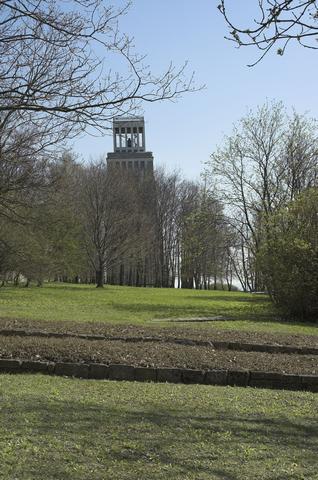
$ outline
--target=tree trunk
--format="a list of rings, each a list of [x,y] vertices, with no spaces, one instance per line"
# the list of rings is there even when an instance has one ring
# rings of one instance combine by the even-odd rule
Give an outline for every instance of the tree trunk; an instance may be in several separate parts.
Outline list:
[[[120,266],[119,281],[119,285],[124,285],[124,279],[125,275],[124,266],[122,263]]]
[[[104,269],[102,268],[98,269],[100,270],[96,270],[96,288],[103,288],[104,282]]]

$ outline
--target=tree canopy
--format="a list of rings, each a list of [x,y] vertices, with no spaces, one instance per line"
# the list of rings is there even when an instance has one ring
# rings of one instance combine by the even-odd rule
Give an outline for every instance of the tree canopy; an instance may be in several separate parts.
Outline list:
[[[268,232],[258,254],[258,262],[264,276],[269,292],[274,300],[286,315],[302,319],[317,318],[318,306],[318,282],[317,278],[318,264],[318,191],[316,187],[305,191],[295,200],[271,216],[264,226]]]

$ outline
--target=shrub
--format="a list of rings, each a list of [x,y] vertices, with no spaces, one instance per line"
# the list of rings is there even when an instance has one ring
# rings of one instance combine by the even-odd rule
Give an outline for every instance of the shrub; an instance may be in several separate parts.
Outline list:
[[[296,317],[305,320],[309,319],[318,321],[318,189],[311,188],[307,190],[285,208],[277,212],[265,223],[266,239],[261,247],[257,260],[268,290],[275,303],[290,317]]]

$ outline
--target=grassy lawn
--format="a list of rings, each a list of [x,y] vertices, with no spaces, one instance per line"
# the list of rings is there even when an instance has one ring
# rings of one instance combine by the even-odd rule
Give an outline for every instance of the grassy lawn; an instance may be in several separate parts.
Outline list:
[[[311,480],[318,479],[317,466],[318,436],[318,396],[312,393],[257,390],[239,388],[76,380],[35,375],[0,375],[1,410],[0,421],[0,478],[6,480],[43,479],[105,480],[202,479],[253,480],[258,479]]]
[[[103,289],[97,289],[93,286],[60,284],[47,284],[43,287],[21,288],[7,287],[0,289],[0,317],[21,318],[44,320],[67,320],[88,322],[93,321],[118,323],[153,324],[168,325],[168,322],[150,322],[154,319],[193,317],[221,315],[232,318],[226,321],[218,321],[207,324],[188,324],[193,328],[216,328],[276,332],[318,334],[318,326],[296,323],[277,322],[277,315],[267,297],[263,295],[253,295],[240,292],[158,289],[108,286]]]

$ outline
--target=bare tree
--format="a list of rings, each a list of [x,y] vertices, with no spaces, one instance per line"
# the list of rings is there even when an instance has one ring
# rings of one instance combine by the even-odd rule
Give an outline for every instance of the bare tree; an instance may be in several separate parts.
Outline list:
[[[25,220],[25,214],[26,208],[30,208],[40,200],[42,191],[53,184],[55,177],[50,169],[51,162],[48,156],[38,151],[38,146],[34,135],[28,130],[22,131],[11,129],[6,129],[0,132],[0,216],[5,216],[12,219],[19,220]]]
[[[126,239],[128,246],[124,251],[114,268],[109,272],[108,281],[115,284],[135,286],[152,286],[155,284],[156,272],[156,254],[157,240],[156,215],[156,195],[155,180],[152,172],[143,173],[128,169],[124,174],[122,180],[126,185],[133,209],[125,227]]]
[[[234,42],[239,46],[254,46],[262,52],[257,61],[248,66],[253,66],[260,62],[268,52],[277,46],[277,54],[283,55],[289,43],[294,41],[298,42],[301,46],[315,50],[318,49],[317,41],[318,37],[318,4],[316,0],[255,0],[254,4],[257,11],[254,17],[250,18],[249,25],[241,26],[233,19],[230,11],[231,7],[228,8],[228,0],[221,0],[218,8],[222,14],[229,28],[230,36],[226,38]]]
[[[222,206],[212,191],[210,191],[204,186],[196,185],[196,193],[194,201],[191,202],[191,208],[184,209],[182,231],[180,240],[181,244],[181,251],[182,287],[187,288],[210,289],[212,282],[216,290],[218,281],[223,285],[223,280],[226,276],[230,280],[229,265],[227,269],[228,276],[226,274],[227,252],[228,248],[227,233],[227,225],[224,218]]]
[[[174,287],[176,275],[176,263],[178,243],[177,224],[181,205],[180,204],[181,180],[179,174],[175,173],[168,174],[162,170],[155,171],[155,221],[156,241],[155,245],[156,259],[156,285],[166,287]]]
[[[231,225],[236,231],[240,239],[237,252],[233,257],[241,264],[236,267],[238,277],[245,280],[242,283],[243,288],[251,290],[262,288],[262,281],[258,278],[255,261],[264,233],[260,226],[276,209],[284,205],[298,193],[307,187],[317,185],[317,161],[318,145],[315,128],[315,122],[294,113],[292,117],[288,117],[281,103],[268,103],[254,112],[250,111],[235,127],[231,136],[226,138],[223,147],[218,149],[211,157],[211,175],[214,180],[218,179],[220,196],[227,207],[227,214]]]
[[[159,75],[152,73],[146,62],[145,57],[136,53],[132,39],[119,31],[119,20],[128,12],[129,2],[115,8],[105,0],[71,0],[67,2],[60,0],[5,0],[0,2],[0,207],[0,215],[11,216],[18,213],[15,206],[34,202],[40,190],[48,185],[47,167],[65,146],[65,142],[84,131],[95,134],[110,127],[109,123],[115,115],[134,114],[143,101],[151,102],[177,98],[184,92],[195,90],[192,74],[186,79],[186,64],[176,67],[171,64]]]
[[[84,227],[84,241],[87,253],[90,263],[96,274],[96,281],[97,287],[103,287],[106,271],[112,268],[120,261],[130,245],[127,233],[129,223],[134,221],[134,205],[132,201],[132,197],[129,193],[129,182],[125,181],[122,174],[113,170],[109,171],[103,161],[99,161],[91,164],[88,168],[83,169],[81,188],[82,196],[81,208],[82,214],[82,220]]]
[[[284,157],[282,158],[285,173],[284,178],[286,185],[286,201],[292,200],[303,191],[308,188],[318,185],[318,128],[317,121],[313,119],[309,119],[294,112],[292,116],[289,120],[285,143],[286,147]]]
[[[0,72],[0,132],[13,115],[17,124],[28,125],[28,130],[42,133],[41,143],[45,145],[52,144],[75,135],[84,130],[103,130],[114,116],[134,112],[142,101],[152,102],[175,98],[184,92],[194,90],[193,77],[185,79],[184,73],[186,64],[177,69],[171,63],[161,75],[152,74],[145,62],[145,57],[136,54],[132,39],[121,33],[118,26],[118,20],[128,11],[129,3],[118,9],[101,0],[72,0],[65,2],[58,0],[12,0],[0,2],[0,55],[1,59]],[[118,68],[113,68],[115,61]]]

